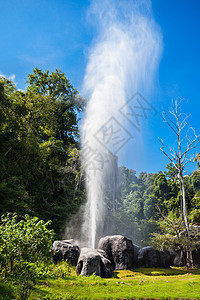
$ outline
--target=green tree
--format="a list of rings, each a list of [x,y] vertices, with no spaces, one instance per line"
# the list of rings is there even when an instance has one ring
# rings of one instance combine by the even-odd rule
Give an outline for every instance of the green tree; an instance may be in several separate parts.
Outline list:
[[[84,200],[84,190],[83,185],[79,184],[77,189],[77,175],[71,171],[66,172],[66,166],[70,158],[69,149],[79,147],[79,137],[78,130],[79,114],[84,107],[85,101],[80,96],[63,73],[57,70],[51,73],[36,68],[29,76],[27,91],[17,91],[14,84],[5,78],[0,78],[0,174],[0,213],[13,212],[17,212],[21,214],[27,213],[38,216],[46,220],[53,218],[53,225],[57,232],[64,226],[65,219],[71,214],[75,212],[79,206]]]
[[[85,104],[84,99],[80,97],[77,90],[72,86],[70,82],[66,77],[64,73],[56,69],[55,72],[49,73],[49,71],[42,71],[41,69],[35,68],[32,74],[29,74],[27,83],[29,84],[27,90],[28,94],[47,97],[47,99],[51,99],[55,106],[54,114],[53,115],[54,119],[53,122],[55,127],[54,130],[54,135],[56,139],[61,140],[65,143],[74,143],[78,136],[78,118],[77,114],[82,111]]]

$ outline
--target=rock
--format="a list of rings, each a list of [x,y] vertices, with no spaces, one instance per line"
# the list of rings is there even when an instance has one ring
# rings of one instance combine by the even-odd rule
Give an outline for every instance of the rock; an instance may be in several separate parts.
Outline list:
[[[133,265],[134,269],[136,267],[138,267],[138,255],[140,248],[140,247],[134,244],[133,243],[134,251],[134,256]]]
[[[174,259],[173,255],[171,255],[169,251],[165,250],[164,251],[160,251],[160,256],[161,262],[160,267],[167,268],[171,268],[169,267],[173,265],[173,257]]]
[[[170,264],[176,267],[183,267],[185,265],[186,261],[184,252],[181,250],[177,250],[171,249],[170,252],[170,254],[172,258],[172,264]]]
[[[97,249],[86,248],[82,248],[80,254],[76,268],[77,275],[81,274],[79,275],[85,276],[94,274],[100,276],[100,277],[109,278],[113,276],[113,271],[112,266],[110,260],[108,260],[107,255],[104,251]]]
[[[160,255],[159,251],[153,248],[148,246],[148,247],[141,248],[138,253],[138,266],[141,267],[149,267],[147,268],[155,267],[159,267],[160,263]]]
[[[198,249],[193,251],[192,250],[193,262],[194,266],[196,267],[200,267],[200,249]]]
[[[80,249],[77,242],[75,240],[71,239],[72,240],[68,240],[54,241],[52,249],[52,258],[54,263],[57,263],[58,261],[67,260],[70,264],[75,265],[76,265],[79,257],[80,251]]]
[[[180,250],[172,250],[174,249],[170,250],[170,253],[173,258],[173,265],[176,267],[182,267],[186,265],[187,260],[186,255],[186,251]],[[197,249],[192,251],[193,263],[195,267],[200,267],[200,249]]]
[[[108,257],[112,264],[113,269],[116,270],[132,269],[134,266],[134,247],[131,240],[130,240],[123,236],[119,235],[115,235],[111,236],[107,236],[100,239],[99,243],[98,248],[103,250],[107,253]]]
[[[169,252],[167,251],[160,251],[152,247],[148,246],[148,247],[141,248],[138,253],[138,266],[141,267],[145,267],[149,268],[156,267],[161,267],[166,268],[170,267],[171,264],[172,266],[172,258]]]
[[[200,267],[200,226],[196,225],[189,225],[190,236],[191,248],[195,249],[193,251],[192,249],[193,262],[194,266],[199,267]],[[179,244],[176,244],[178,245],[174,246],[169,250],[171,254],[174,258],[173,265],[177,267],[187,266],[187,254],[186,249],[183,249],[183,245]],[[186,232],[186,230],[183,230],[179,235],[180,239],[183,239],[183,241],[185,240]],[[178,248],[177,246],[179,246],[179,249],[176,248]]]

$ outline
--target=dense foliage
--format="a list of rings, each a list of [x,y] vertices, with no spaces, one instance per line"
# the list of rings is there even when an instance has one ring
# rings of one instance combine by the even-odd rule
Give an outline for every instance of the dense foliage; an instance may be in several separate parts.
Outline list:
[[[107,217],[108,226],[113,226],[113,232],[117,234],[123,234],[132,239],[134,243],[140,246],[146,246],[152,243],[151,239],[153,233],[161,234],[164,241],[166,238],[165,233],[171,232],[172,237],[176,234],[176,230],[165,221],[171,218],[176,222],[179,222],[181,207],[179,185],[177,178],[177,173],[170,163],[165,170],[167,171],[155,174],[142,172],[136,177],[136,171],[129,169],[123,166],[119,168],[119,173],[121,184],[119,190],[116,195],[115,207],[114,211],[110,208],[111,213]],[[187,208],[190,224],[200,225],[200,171],[199,169],[192,174],[184,176],[184,180],[186,191]],[[161,241],[154,241],[153,244],[159,248],[161,245]],[[179,232],[184,231],[184,225],[181,221]],[[163,221],[167,225],[163,226]]]
[[[58,232],[69,215],[75,213],[80,204],[84,201],[84,190],[79,181],[77,185],[77,182],[79,178],[77,174],[80,170],[80,165],[77,161],[78,157],[74,155],[78,150],[78,115],[82,110],[84,106],[84,101],[70,83],[65,74],[58,70],[51,73],[48,71],[44,72],[39,69],[34,69],[32,74],[28,74],[27,89],[24,91],[17,90],[13,82],[3,77],[0,77],[0,214],[8,212],[16,212],[23,215],[28,213],[33,216],[35,215],[45,220],[53,219],[53,228]]]
[[[70,267],[67,262],[54,266],[50,259],[50,254],[55,234],[53,230],[49,228],[52,221],[45,222],[36,217],[30,217],[29,215],[21,216],[10,213],[1,217],[0,226],[0,274],[1,282],[6,282],[9,286],[13,285],[16,287],[17,299],[22,300],[28,299],[34,286],[39,280],[48,278],[49,279],[62,278],[68,276],[71,272]],[[0,299],[10,299],[7,293],[1,297],[2,291],[0,293]]]
[[[2,272],[3,268],[6,273],[12,272],[18,262],[22,266],[24,262],[31,262],[33,263],[39,260],[48,261],[49,259],[49,253],[51,249],[53,240],[55,235],[53,231],[48,229],[51,222],[49,221],[45,223],[44,221],[40,220],[36,217],[31,218],[29,215],[25,215],[20,221],[19,217],[15,214],[12,216],[9,214],[5,216],[2,216],[0,226],[0,250],[1,270]]]

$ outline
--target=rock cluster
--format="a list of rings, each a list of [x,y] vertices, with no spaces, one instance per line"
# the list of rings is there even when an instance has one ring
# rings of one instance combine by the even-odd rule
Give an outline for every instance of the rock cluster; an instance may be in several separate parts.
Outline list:
[[[70,264],[75,265],[77,274],[85,276],[95,274],[101,277],[108,278],[113,277],[113,270],[118,270],[131,269],[135,267],[147,267],[151,268],[156,267],[160,267],[167,268],[173,265],[176,266],[184,266],[183,252],[179,251],[160,251],[152,247],[139,248],[138,246],[133,244],[131,240],[121,235],[114,235],[112,236],[108,236],[101,238],[98,245],[98,249],[84,248],[80,249],[78,243],[74,240],[70,240],[54,241],[52,249],[52,258],[55,263],[62,260],[67,260]],[[200,264],[199,253],[197,253],[198,260]]]

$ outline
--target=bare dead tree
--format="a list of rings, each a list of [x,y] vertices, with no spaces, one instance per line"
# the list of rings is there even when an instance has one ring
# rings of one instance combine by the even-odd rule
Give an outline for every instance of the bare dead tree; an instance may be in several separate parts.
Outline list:
[[[187,250],[186,248],[188,266],[193,268],[193,263],[190,239],[189,225],[187,216],[186,201],[185,189],[184,180],[184,169],[186,164],[194,161],[194,156],[188,153],[196,147],[200,140],[200,135],[197,135],[193,127],[189,126],[188,119],[191,116],[182,112],[180,104],[184,100],[179,98],[172,103],[172,107],[169,109],[169,113],[164,112],[163,110],[162,115],[163,121],[168,125],[176,137],[176,147],[170,147],[169,152],[165,151],[165,145],[163,140],[159,138],[162,145],[160,149],[167,157],[171,162],[178,172],[178,178],[180,186],[181,200],[181,214],[183,218],[185,226],[187,237]]]

